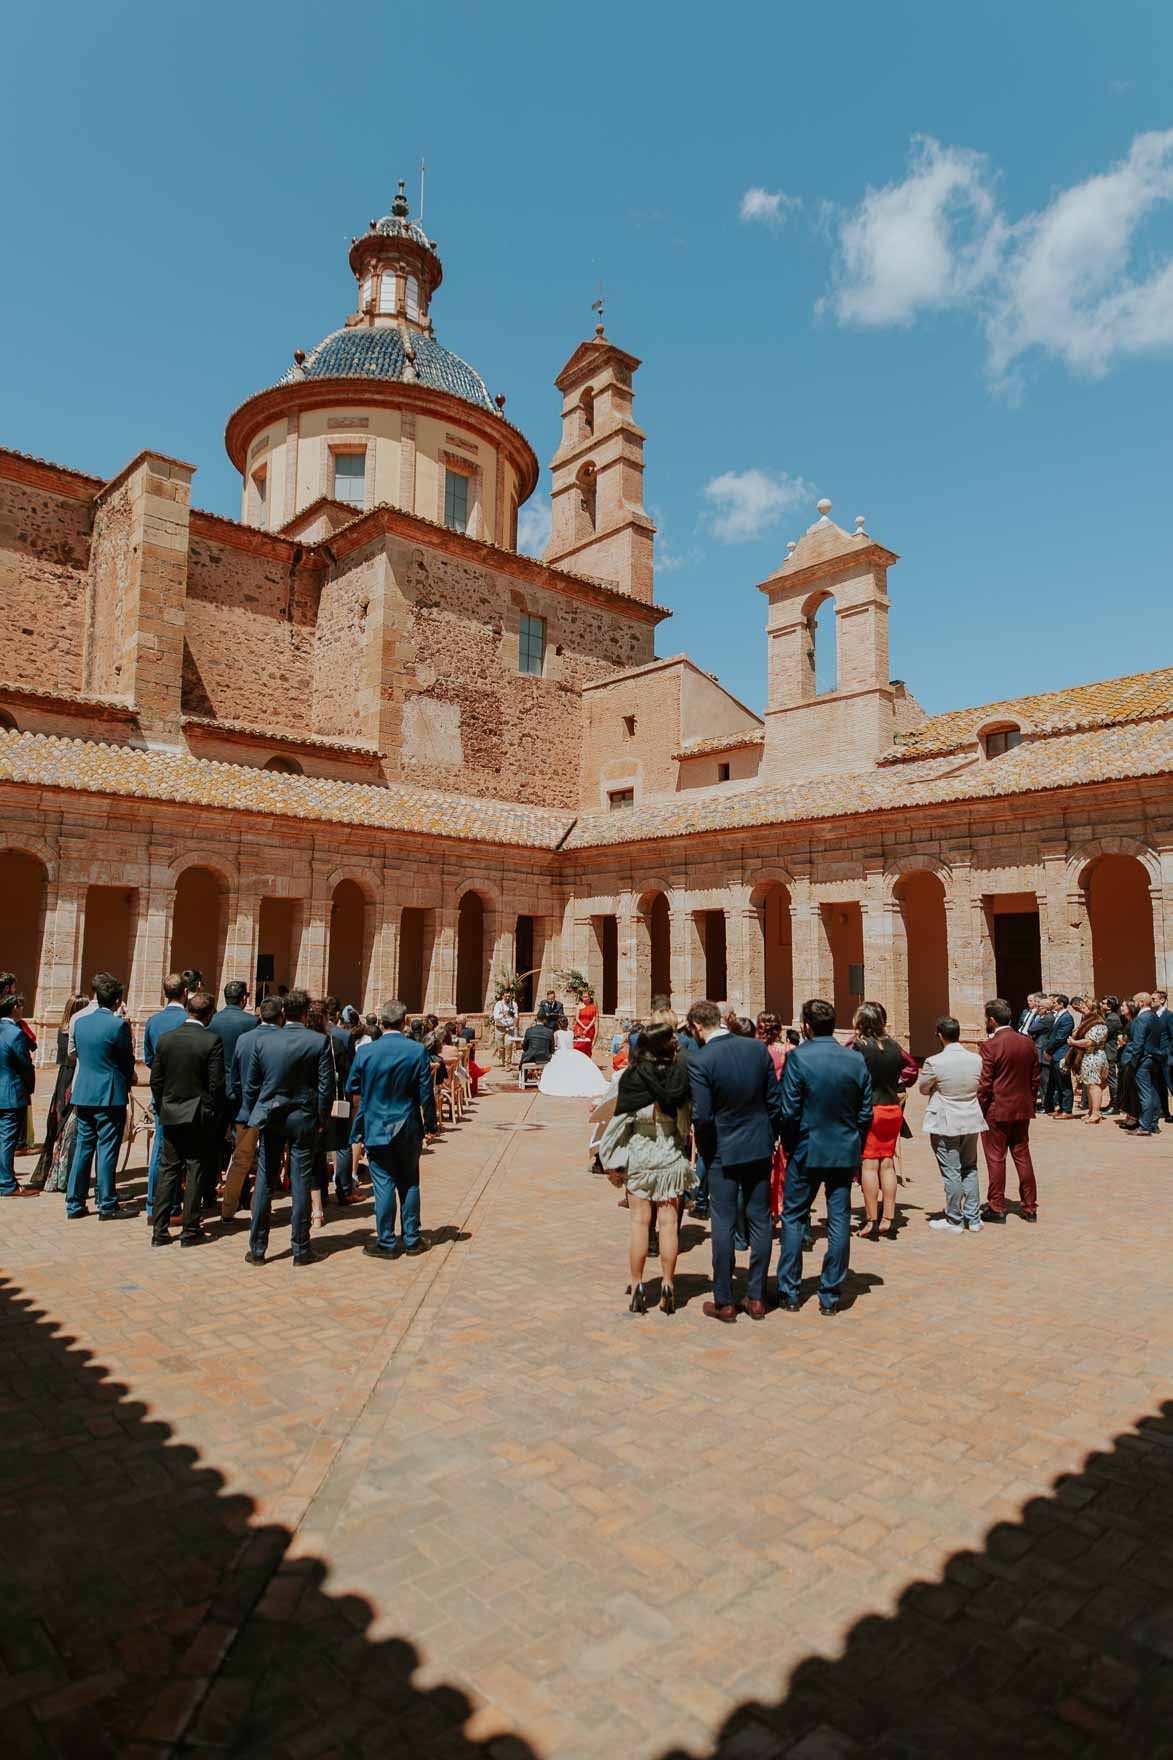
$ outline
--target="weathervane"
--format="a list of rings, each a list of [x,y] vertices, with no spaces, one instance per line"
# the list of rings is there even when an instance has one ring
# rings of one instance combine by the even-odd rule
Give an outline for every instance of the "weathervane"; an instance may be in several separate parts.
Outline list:
[[[597,314],[598,320],[597,330],[600,335],[603,329],[604,298],[603,283],[600,278],[598,297],[591,303],[591,309]]]
[[[418,217],[419,223],[422,228],[424,212],[424,192],[426,163],[425,159],[421,157],[420,164],[420,194],[419,213]]]

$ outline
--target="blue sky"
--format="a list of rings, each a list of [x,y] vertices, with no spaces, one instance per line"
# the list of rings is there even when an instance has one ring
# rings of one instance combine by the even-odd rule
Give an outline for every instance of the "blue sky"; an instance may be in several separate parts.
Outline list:
[[[661,527],[656,597],[677,613],[660,631],[660,652],[687,651],[758,708],[765,691],[764,599],[755,591],[827,496],[849,530],[855,515],[904,560],[892,571],[892,666],[931,711],[1157,666],[1173,661],[1170,401],[1173,376],[1173,9],[1138,0],[1011,3],[679,6],[518,4],[409,7],[84,5],[65,0],[52,10],[21,8],[5,21],[10,81],[0,126],[6,168],[3,443],[103,475],[147,445],[195,462],[197,504],[236,516],[240,493],[221,441],[226,414],[342,321],[353,300],[346,247],[406,177],[414,199],[421,153],[428,160],[427,224],[446,266],[433,314],[439,338],[475,365],[546,463],[558,440],[557,371],[594,322],[589,304],[604,281],[609,336],[642,358],[635,413],[648,433],[646,498]]]

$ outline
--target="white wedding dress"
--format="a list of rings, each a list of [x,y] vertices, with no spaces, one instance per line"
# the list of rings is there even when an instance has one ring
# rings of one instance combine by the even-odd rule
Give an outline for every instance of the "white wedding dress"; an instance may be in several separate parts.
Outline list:
[[[539,1085],[539,1092],[557,1097],[596,1098],[607,1091],[609,1085],[606,1078],[589,1057],[573,1048],[573,1032],[567,1030],[554,1033],[555,1049],[553,1057],[544,1067]]]

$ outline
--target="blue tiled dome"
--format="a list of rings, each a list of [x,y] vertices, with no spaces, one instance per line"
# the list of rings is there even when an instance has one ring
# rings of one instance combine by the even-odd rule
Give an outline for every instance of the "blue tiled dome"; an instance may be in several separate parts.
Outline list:
[[[277,383],[284,385],[299,383],[302,379],[339,378],[403,381],[407,364],[403,337],[397,328],[391,326],[378,328],[357,327],[342,329],[328,336],[309,353],[300,367],[294,365]],[[416,383],[426,387],[454,395],[495,413],[495,406],[482,379],[465,361],[425,334],[412,334]]]
[[[375,233],[385,236],[407,238],[431,251],[431,245],[423,229],[417,222],[393,214],[389,214],[376,221],[374,228]]]

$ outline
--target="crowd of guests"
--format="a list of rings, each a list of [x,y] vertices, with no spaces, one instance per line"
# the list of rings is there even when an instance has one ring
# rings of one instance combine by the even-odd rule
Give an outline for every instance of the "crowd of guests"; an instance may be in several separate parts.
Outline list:
[[[204,1218],[215,1210],[228,1220],[245,1200],[250,1206],[249,1265],[266,1261],[274,1194],[290,1191],[293,1264],[314,1263],[309,1233],[325,1224],[327,1202],[356,1203],[364,1165],[374,1189],[376,1234],[364,1250],[382,1258],[426,1250],[420,1226],[419,1160],[422,1147],[441,1136],[444,1098],[454,1120],[462,1116],[488,1071],[476,1062],[476,1030],[464,1015],[444,1023],[435,1014],[411,1019],[397,1001],[365,1017],[333,996],[317,1000],[297,988],[266,995],[253,1013],[244,981],[226,983],[220,1009],[197,970],[167,976],[160,1008],[145,1024],[141,1057],[149,1072],[152,1129],[145,1207],[153,1247],[170,1245],[172,1222],[180,1222],[179,1245],[191,1248],[208,1239]],[[24,1187],[16,1179],[15,1156],[30,1132],[36,1043],[11,974],[0,974],[0,1196],[64,1192],[66,1220],[88,1216],[91,1182],[96,1184],[98,1220],[123,1222],[140,1213],[118,1197],[117,1176],[137,1079],[135,1048],[118,978],[100,971],[89,991],[69,998],[57,1036],[57,1072],[38,1163]]]
[[[1173,1082],[1173,1023],[1164,989],[1121,998],[1109,994],[1101,1000],[1057,993],[1031,995],[1018,1027],[1035,1042],[1041,1074],[1038,1111],[1060,1118],[1074,1118],[1081,1100],[1083,1121],[1093,1125],[1114,1114],[1120,1128],[1141,1139],[1157,1135],[1161,1122],[1170,1123],[1169,1092]]]

